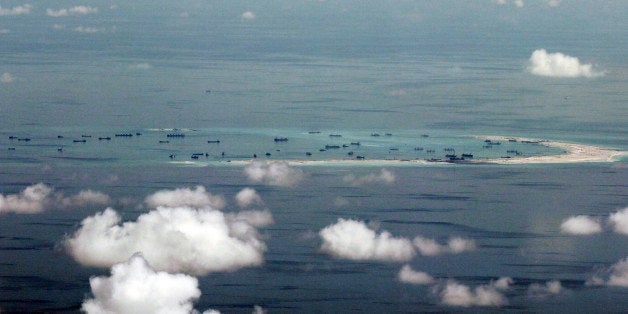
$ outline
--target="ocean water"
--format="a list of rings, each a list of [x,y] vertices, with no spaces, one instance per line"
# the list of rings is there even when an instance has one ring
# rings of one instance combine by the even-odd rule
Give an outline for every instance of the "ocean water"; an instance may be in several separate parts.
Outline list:
[[[503,309],[521,311],[557,311],[594,312],[604,307],[605,311],[620,312],[626,307],[624,287],[585,286],[586,279],[623,258],[628,248],[623,235],[610,232],[578,237],[561,233],[560,225],[565,218],[576,214],[603,217],[625,205],[625,167],[615,165],[478,166],[468,165],[390,168],[397,178],[394,185],[378,184],[355,187],[342,181],[347,174],[361,175],[379,171],[378,167],[304,167],[305,179],[296,188],[273,187],[249,182],[239,166],[191,167],[165,164],[125,165],[80,161],[46,167],[30,165],[4,169],[1,175],[5,194],[17,193],[31,182],[44,182],[69,195],[87,187],[126,201],[115,206],[126,220],[132,221],[147,210],[136,209],[144,197],[159,190],[199,185],[230,199],[245,186],[256,189],[273,215],[275,223],[261,231],[268,247],[263,265],[224,273],[213,273],[199,278],[202,295],[195,307],[201,309],[214,308],[226,312],[250,312],[255,304],[273,312],[344,312],[349,311],[416,312],[466,309],[443,305],[429,287],[402,283],[396,280],[401,264],[394,262],[351,261],[331,257],[321,252],[317,232],[342,217],[378,223],[380,229],[408,238],[419,235],[443,242],[454,235],[472,239],[478,244],[475,251],[454,255],[416,256],[408,264],[441,280],[453,279],[472,287],[486,284],[503,276],[511,276],[516,284],[506,292],[508,303]],[[80,266],[59,247],[60,241],[77,229],[82,219],[104,209],[95,205],[73,209],[53,209],[37,215],[5,214],[2,224],[2,308],[8,311],[76,311],[89,292],[88,278],[108,274],[108,270]],[[550,280],[559,280],[564,290],[558,295],[534,295],[529,292],[531,284],[545,285]],[[495,309],[470,307],[471,311]]]
[[[275,223],[259,229],[266,248],[262,265],[197,276],[202,294],[194,304],[196,310],[216,309],[226,313],[250,313],[257,304],[270,313],[419,312],[625,312],[628,307],[626,286],[587,285],[595,275],[608,276],[611,267],[628,256],[628,237],[612,230],[607,217],[628,206],[626,156],[604,163],[494,165],[490,164],[416,164],[399,166],[367,163],[290,166],[303,174],[298,184],[279,186],[251,180],[242,161],[343,160],[363,156],[368,160],[420,160],[443,157],[448,153],[472,153],[477,160],[513,156],[515,150],[526,156],[561,154],[561,150],[536,144],[504,142],[489,149],[479,135],[496,135],[565,141],[622,150],[628,149],[626,115],[625,4],[613,4],[620,9],[601,8],[589,18],[587,4],[578,4],[556,17],[532,5],[524,16],[498,12],[499,20],[485,21],[499,7],[474,1],[464,9],[452,4],[372,4],[346,18],[342,9],[313,1],[292,6],[281,0],[265,6],[221,3],[183,6],[165,4],[157,10],[143,10],[140,4],[119,4],[119,9],[101,7],[97,18],[84,21],[78,16],[58,21],[44,15],[42,3],[27,16],[2,16],[0,58],[0,73],[11,73],[14,79],[0,85],[0,195],[14,195],[39,182],[68,197],[88,189],[109,195],[110,203],[66,206],[49,202],[40,214],[0,213],[0,312],[78,312],[85,300],[92,297],[89,278],[110,275],[110,268],[84,267],[68,254],[61,243],[79,229],[81,221],[111,206],[128,222],[149,211],[144,198],[159,191],[201,186],[227,200],[226,212],[238,211],[234,198],[243,188],[255,188]],[[406,262],[348,260],[324,253],[319,231],[343,218],[363,221],[377,231],[411,239],[418,235],[444,243],[453,236],[475,241],[475,251],[431,256],[417,255]],[[538,48],[564,52],[605,71],[603,76],[592,78],[556,78],[535,76],[525,71],[530,54]],[[501,293],[508,302],[495,306],[446,304],[437,288],[453,280],[472,289],[502,278],[511,277],[514,283]],[[576,236],[561,232],[561,223],[576,214],[598,218],[604,230],[594,235]],[[418,285],[401,282],[397,277],[404,263],[435,278],[436,284]],[[375,178],[387,170],[395,180],[366,179],[360,184],[348,178]],[[83,22],[98,29],[91,34],[72,31]],[[238,17],[247,9],[258,13],[252,21]],[[556,294],[543,287],[558,280],[561,288]],[[419,12],[440,12],[441,17],[420,16]],[[288,137],[288,142],[274,142],[277,137]]]

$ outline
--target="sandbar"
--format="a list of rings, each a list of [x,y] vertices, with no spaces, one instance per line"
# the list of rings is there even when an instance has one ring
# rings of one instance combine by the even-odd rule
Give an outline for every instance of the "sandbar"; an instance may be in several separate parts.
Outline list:
[[[402,166],[438,164],[498,164],[502,165],[517,164],[554,164],[577,163],[605,163],[618,161],[627,152],[619,150],[589,145],[556,141],[517,137],[495,136],[472,136],[479,139],[494,141],[515,141],[532,145],[540,145],[562,149],[564,153],[555,155],[527,156],[513,156],[506,158],[471,158],[463,160],[449,161],[445,159],[440,160],[408,159],[338,159],[316,160],[289,159],[283,160],[271,160],[265,161],[270,163],[277,162],[281,162],[286,163],[291,166],[354,166],[358,165],[369,166]],[[247,160],[229,160],[228,162],[235,165],[246,165],[258,161],[255,159],[249,159]]]
[[[612,149],[589,145],[547,140],[543,140],[524,138],[519,138],[499,136],[475,136],[478,138],[494,141],[507,141],[512,140],[520,142],[535,144],[562,149],[565,153],[557,155],[549,155],[535,156],[503,158],[484,159],[478,161],[497,164],[543,164],[566,163],[610,162],[617,161],[619,157],[625,155],[625,151]]]

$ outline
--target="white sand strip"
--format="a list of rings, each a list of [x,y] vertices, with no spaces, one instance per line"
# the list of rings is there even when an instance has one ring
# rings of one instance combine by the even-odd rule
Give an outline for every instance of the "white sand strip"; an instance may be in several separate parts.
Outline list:
[[[508,158],[474,159],[468,159],[454,163],[483,164],[552,164],[575,163],[606,162],[611,162],[616,161],[627,152],[618,150],[588,145],[554,141],[524,138],[520,138],[499,136],[473,136],[476,138],[494,141],[504,141],[515,140],[518,142],[529,142],[531,146],[535,144],[563,149],[565,154],[555,155],[533,156],[529,157],[519,156],[515,156]],[[350,159],[338,159],[336,160],[264,160],[267,162],[285,162],[292,166],[323,166],[354,166],[358,165],[371,166],[392,166],[415,165],[438,164],[452,164],[444,159],[439,161],[396,159],[392,160],[388,159],[366,159],[362,160]],[[230,160],[229,163],[237,165],[246,165],[256,161],[265,161],[260,159],[252,159],[248,160]]]
[[[553,155],[524,157],[500,158],[479,160],[477,161],[500,164],[540,164],[563,163],[603,162],[613,162],[627,152],[595,146],[555,141],[497,136],[475,136],[478,138],[494,141],[502,141],[515,140],[519,142],[527,142],[534,143],[545,146],[563,149],[565,153],[558,155]]]

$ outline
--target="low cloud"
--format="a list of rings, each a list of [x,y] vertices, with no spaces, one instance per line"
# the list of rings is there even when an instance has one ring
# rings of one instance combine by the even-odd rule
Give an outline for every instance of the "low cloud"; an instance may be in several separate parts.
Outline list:
[[[476,246],[475,241],[458,237],[451,238],[445,245],[438,244],[435,240],[416,236],[413,241],[403,237],[395,238],[387,230],[377,234],[374,227],[369,226],[361,221],[340,218],[337,223],[326,227],[320,231],[319,235],[323,241],[321,251],[337,257],[355,260],[405,261],[410,260],[418,252],[426,256],[432,256],[446,253],[455,254],[475,250]]]
[[[180,188],[172,190],[162,190],[146,197],[145,202],[148,206],[148,207],[153,209],[160,206],[171,207],[184,207],[184,206],[197,208],[206,207],[210,207],[216,209],[221,209],[225,207],[226,202],[222,196],[210,194],[204,187],[199,185],[193,189],[187,188]]]
[[[64,8],[57,10],[52,9],[48,8],[46,11],[46,15],[53,17],[61,17],[81,15],[93,14],[98,12],[98,8],[94,7],[86,6],[76,6],[68,9]]]
[[[562,223],[560,227],[562,232],[571,234],[576,235],[588,235],[602,232],[602,227],[597,219],[588,216],[582,215],[578,216],[573,216],[567,219]]]
[[[105,32],[105,29],[103,28],[86,27],[82,26],[78,26],[73,29],[75,32],[82,33],[92,34],[94,33]]]
[[[502,306],[508,304],[508,300],[506,298],[500,291],[508,288],[508,284],[512,284],[512,280],[508,278],[500,279],[496,282],[492,282],[491,284],[479,286],[472,290],[470,287],[459,283],[453,280],[449,280],[444,284],[437,285],[432,288],[432,292],[438,296],[443,304],[450,306],[462,307],[477,306]]]
[[[256,18],[256,16],[253,12],[249,11],[242,13],[241,18],[247,20],[252,20]]]
[[[628,257],[627,257],[610,266],[610,268],[601,270],[595,275],[586,282],[587,285],[603,285],[623,287],[628,287]]]
[[[172,272],[182,272],[199,275],[220,271],[232,271],[244,267],[260,265],[263,261],[263,254],[266,248],[256,227],[262,227],[273,220],[269,212],[253,212],[225,214],[218,210],[207,207],[196,209],[188,207],[158,207],[157,209],[141,215],[136,220],[122,223],[120,215],[111,208],[83,220],[79,229],[70,237],[65,239],[65,246],[69,254],[80,263],[87,266],[108,267],[126,260],[139,251],[154,269]]]
[[[0,82],[7,84],[10,83],[14,82],[16,79],[11,73],[5,72],[0,77]]]
[[[182,274],[171,274],[164,272],[155,272],[141,255],[135,255],[126,262],[114,265],[111,269],[111,277],[94,277],[90,278],[91,291],[94,297],[85,301],[82,305],[81,310],[90,313],[191,313],[193,309],[193,302],[199,298],[201,293],[198,287],[198,279]]]
[[[16,213],[29,214],[38,213],[43,211],[45,206],[49,204],[52,193],[52,188],[42,183],[39,183],[28,187],[18,194],[9,195],[5,196],[0,193],[0,213],[12,212]]]
[[[355,260],[404,261],[410,260],[415,254],[411,241],[404,238],[396,238],[386,231],[382,231],[379,235],[362,221],[339,219],[337,223],[326,227],[319,232],[319,235],[323,241],[321,249],[324,252],[337,257]]]
[[[235,198],[238,205],[238,206],[243,207],[247,207],[256,204],[263,204],[263,202],[261,198],[257,193],[255,189],[249,188],[245,188],[236,194]]]
[[[562,0],[548,0],[547,3],[550,7],[556,7],[560,5],[561,1]]]
[[[614,231],[621,234],[628,235],[628,207],[627,207],[615,213],[614,213],[609,216],[609,222],[613,227]]]
[[[370,174],[363,176],[356,176],[352,174],[347,175],[343,177],[343,181],[350,184],[358,186],[368,184],[377,183],[390,184],[394,183],[396,179],[395,175],[390,170],[382,169],[379,173],[375,174]]]
[[[555,280],[544,283],[544,285],[540,284],[531,284],[528,288],[528,293],[531,297],[540,298],[545,298],[553,295],[557,295],[561,293],[564,289],[560,281]]]
[[[434,278],[430,275],[426,273],[413,270],[410,265],[406,264],[402,268],[398,274],[398,278],[400,282],[421,285],[426,285],[431,284],[435,282]]]
[[[111,198],[107,195],[103,193],[95,191],[89,190],[82,190],[78,194],[68,197],[57,198],[64,207],[80,207],[85,206],[91,204],[107,204],[112,202]]]
[[[46,11],[46,15],[53,17],[57,17],[68,16],[69,14],[67,9],[63,9],[57,10],[56,11],[52,9],[48,8]]]
[[[563,221],[561,225],[561,232],[577,235],[587,235],[603,232],[603,227],[599,219],[584,215],[579,215],[577,216],[573,216]],[[628,207],[610,214],[607,223],[616,233],[628,235]]]
[[[245,167],[244,171],[251,182],[262,183],[270,185],[281,186],[293,186],[297,184],[302,180],[304,175],[302,171],[291,167],[285,162],[268,162],[256,161]]]
[[[609,279],[607,283],[608,285],[613,286],[628,287],[628,257],[611,266],[611,273]]]
[[[476,249],[476,245],[474,240],[466,239],[458,237],[455,237],[448,240],[447,244],[443,245],[439,244],[435,240],[418,236],[413,239],[413,244],[419,251],[423,255],[427,256],[431,256],[448,253],[455,254],[461,253],[467,251],[472,251]]]
[[[515,0],[510,2],[516,6],[516,7],[521,8],[525,5],[524,4],[523,0]],[[493,0],[492,2],[497,4],[500,5],[504,5],[508,4],[508,1],[506,0]]]
[[[500,277],[499,279],[491,283],[490,285],[498,289],[502,290],[506,290],[510,288],[510,286],[514,284],[514,280],[512,278],[508,277]]]
[[[27,4],[19,6],[18,6],[8,9],[1,6],[0,7],[0,16],[12,16],[29,14],[32,7],[31,5]]]
[[[80,207],[92,204],[96,204],[100,205],[110,203],[111,201],[110,197],[102,193],[89,190],[80,191],[78,194],[66,197],[61,192],[54,192],[53,188],[43,183],[38,183],[28,187],[18,194],[6,195],[0,194],[0,213],[6,213],[10,212],[22,214],[33,214],[42,212],[47,209],[60,207],[65,208]]]
[[[529,60],[528,71],[535,75],[551,77],[571,78],[582,77],[590,78],[594,77],[603,76],[603,72],[594,71],[592,64],[581,64],[578,58],[562,54],[563,53],[549,53],[544,49],[539,49],[533,52]]]
[[[98,12],[98,8],[97,7],[83,6],[76,6],[74,7],[73,7],[68,10],[70,14],[75,14],[79,15],[92,14]]]

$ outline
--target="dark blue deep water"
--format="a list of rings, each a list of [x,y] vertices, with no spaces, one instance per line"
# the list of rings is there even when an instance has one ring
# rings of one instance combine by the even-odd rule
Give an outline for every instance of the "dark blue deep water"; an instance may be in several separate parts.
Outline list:
[[[542,1],[517,8],[513,1],[484,1],[361,2],[353,1],[269,1],[265,4],[242,1],[211,1],[104,3],[87,0],[84,5],[99,6],[96,13],[55,18],[46,15],[47,2],[34,1],[28,14],[0,13],[0,194],[6,198],[41,182],[67,197],[88,189],[109,195],[109,205],[63,206],[50,202],[36,215],[0,211],[0,312],[77,312],[91,295],[89,277],[110,275],[109,269],[82,266],[66,252],[61,242],[80,228],[80,221],[111,206],[128,222],[147,212],[143,199],[157,191],[200,186],[229,201],[224,211],[239,211],[232,198],[245,187],[255,188],[275,222],[259,230],[266,247],[263,265],[197,276],[202,294],[193,306],[198,310],[215,309],[225,313],[250,313],[256,305],[271,313],[506,312],[617,313],[628,311],[627,287],[586,284],[593,276],[610,273],[610,268],[628,256],[628,236],[613,231],[607,217],[628,207],[628,168],[625,155],[611,162],[509,165],[444,163],[401,165],[366,163],[291,166],[303,172],[302,181],[286,187],[253,182],[245,175],[246,162],[256,155],[258,160],[337,160],[364,156],[367,160],[443,158],[449,152],[472,153],[477,160],[492,158],[562,154],[562,150],[534,144],[505,142],[489,148],[476,134],[558,140],[626,151],[628,130],[626,104],[626,3],[617,0],[601,5],[563,1],[555,8]],[[474,251],[433,256],[418,255],[407,262],[355,261],[331,256],[322,251],[319,231],[343,218],[358,220],[409,240],[418,235],[444,243],[453,236],[476,241]],[[508,301],[498,306],[455,306],[444,302],[432,286],[403,283],[396,278],[404,263],[444,284],[450,279],[473,289],[505,276],[514,281],[502,294]],[[581,64],[591,64],[599,76],[563,78],[532,75],[527,69],[531,53],[541,48],[579,58]],[[579,237],[561,231],[561,223],[576,214],[596,217],[602,224],[602,232]],[[385,168],[395,179],[354,184],[346,179],[380,174]],[[556,280],[561,284],[558,294],[538,288]],[[0,6],[5,11],[23,4],[11,1]],[[77,5],[62,2],[54,10]]]

